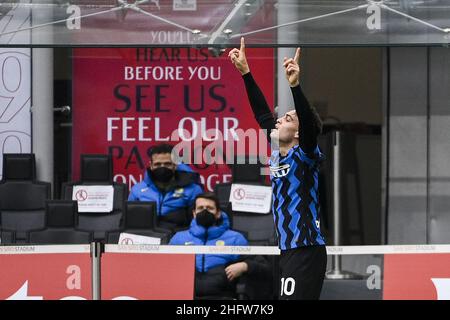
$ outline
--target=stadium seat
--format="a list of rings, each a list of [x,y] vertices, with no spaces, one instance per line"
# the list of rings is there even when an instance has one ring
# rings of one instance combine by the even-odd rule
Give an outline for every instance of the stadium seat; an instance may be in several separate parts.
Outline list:
[[[92,240],[92,234],[88,232],[76,230],[78,212],[77,207],[77,202],[69,200],[54,200],[46,202],[46,228],[38,231],[32,231],[29,235],[29,244],[89,244]]]
[[[219,201],[219,205],[221,210],[225,211],[228,209],[230,192],[231,190],[231,183],[219,183],[214,186],[214,192]]]
[[[264,214],[247,212],[233,211],[229,198],[231,189],[231,183],[222,183],[220,184],[216,184],[213,191],[219,200],[220,209],[228,213],[232,229],[239,231],[245,234],[250,242],[260,245],[276,245],[276,232],[273,217],[271,211]]]
[[[166,229],[158,228],[156,222],[157,217],[156,214],[156,202],[130,201],[126,202],[126,206],[124,222],[124,229],[108,233],[108,243],[118,243],[121,232],[127,233],[151,237],[161,238],[161,244],[167,244],[173,233]]]
[[[270,212],[266,214],[253,213],[234,211],[231,209],[228,209],[232,229],[242,232],[246,235],[248,241],[253,243],[255,245],[276,245],[276,233],[274,223],[273,216]],[[231,208],[231,204],[228,206]]]
[[[44,228],[45,224],[45,201],[51,198],[51,185],[47,182],[36,181],[36,166],[34,154],[3,154],[3,178],[0,182],[0,218],[1,230],[14,232],[15,243],[26,243],[29,231]]]
[[[0,245],[11,245],[15,243],[14,234],[14,232],[6,231],[1,231],[0,229]]]
[[[232,182],[242,184],[251,184],[264,185],[266,180],[266,176],[261,174],[261,169],[264,167],[256,156],[244,156],[242,157],[237,157],[234,162],[232,166]]]
[[[113,211],[107,213],[87,212],[79,213],[78,218],[78,229],[89,232],[93,232],[95,240],[102,241],[106,241],[106,232],[120,229],[123,225],[123,214],[127,197],[128,190],[125,184],[113,182],[113,170],[112,159],[110,155],[91,155],[82,154],[80,163],[81,175],[80,181],[76,182],[69,182],[62,185],[62,198],[66,200],[72,200],[72,194],[74,186],[79,185],[112,185],[114,189]]]

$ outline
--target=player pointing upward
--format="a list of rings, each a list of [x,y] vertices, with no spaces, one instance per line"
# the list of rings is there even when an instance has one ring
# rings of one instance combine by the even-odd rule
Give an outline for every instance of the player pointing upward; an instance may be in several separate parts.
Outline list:
[[[319,164],[324,159],[317,143],[317,138],[321,131],[322,125],[319,115],[309,104],[301,89],[299,81],[300,73],[299,65],[301,50],[297,48],[294,58],[284,58],[283,65],[285,72],[294,100],[295,110],[290,111],[280,118],[275,119],[260,89],[253,78],[246,58],[244,38],[241,38],[240,49],[234,48],[228,53],[232,62],[243,77],[247,93],[253,113],[261,128],[267,130],[267,135],[272,147],[272,153],[270,163],[271,179],[273,191],[273,202],[272,207],[281,255],[280,260],[280,299],[319,299],[326,269],[326,253],[325,242],[320,230],[320,212],[318,186]]]

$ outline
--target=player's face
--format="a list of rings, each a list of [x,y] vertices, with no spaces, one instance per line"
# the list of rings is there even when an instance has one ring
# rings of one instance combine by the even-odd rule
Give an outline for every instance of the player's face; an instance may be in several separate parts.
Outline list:
[[[204,198],[198,198],[195,204],[195,208],[193,212],[194,218],[195,218],[197,214],[205,209],[214,214],[214,215],[217,220],[220,216],[220,212],[216,206],[215,202],[213,200]]]
[[[294,139],[298,139],[298,133],[299,123],[295,110],[287,112],[283,117],[277,119],[275,129],[272,129],[270,136],[272,140],[277,140],[282,143],[291,143]]]
[[[150,169],[153,170],[161,167],[165,167],[172,170],[175,170],[176,166],[174,162],[172,160],[171,154],[169,153],[162,153],[160,154],[156,154],[152,155],[152,157],[151,161],[149,165]]]

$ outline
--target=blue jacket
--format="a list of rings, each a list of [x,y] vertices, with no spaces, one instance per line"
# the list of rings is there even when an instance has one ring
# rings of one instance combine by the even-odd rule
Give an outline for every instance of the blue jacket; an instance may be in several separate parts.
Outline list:
[[[204,245],[215,246],[219,245],[238,246],[246,246],[248,243],[244,236],[238,232],[231,230],[228,216],[223,212],[221,212],[222,223],[219,225],[213,226],[207,229],[197,224],[196,219],[193,219],[188,230],[177,232],[172,238],[169,243],[171,245]],[[239,255],[218,254],[196,254],[196,270],[200,272],[206,272],[210,269],[221,265],[225,265],[236,261],[239,259]]]
[[[194,172],[190,167],[184,164],[180,164],[177,166],[175,178],[176,183],[174,187],[165,194],[158,189],[146,171],[145,172],[143,181],[134,185],[132,188],[127,201],[155,201],[157,206],[157,212],[158,216],[163,216],[174,211],[192,206],[197,195],[203,192],[202,188],[198,182],[198,174]]]

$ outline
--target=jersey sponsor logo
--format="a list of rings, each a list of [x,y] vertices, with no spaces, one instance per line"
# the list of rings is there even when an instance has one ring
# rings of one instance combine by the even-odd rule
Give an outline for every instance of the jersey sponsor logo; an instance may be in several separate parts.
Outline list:
[[[183,196],[184,192],[184,188],[177,188],[179,189],[175,189],[174,192],[173,197],[178,198]]]
[[[283,164],[285,165],[276,166],[272,166],[270,167],[270,171],[273,177],[280,178],[285,176],[289,173],[290,169],[290,164]]]

